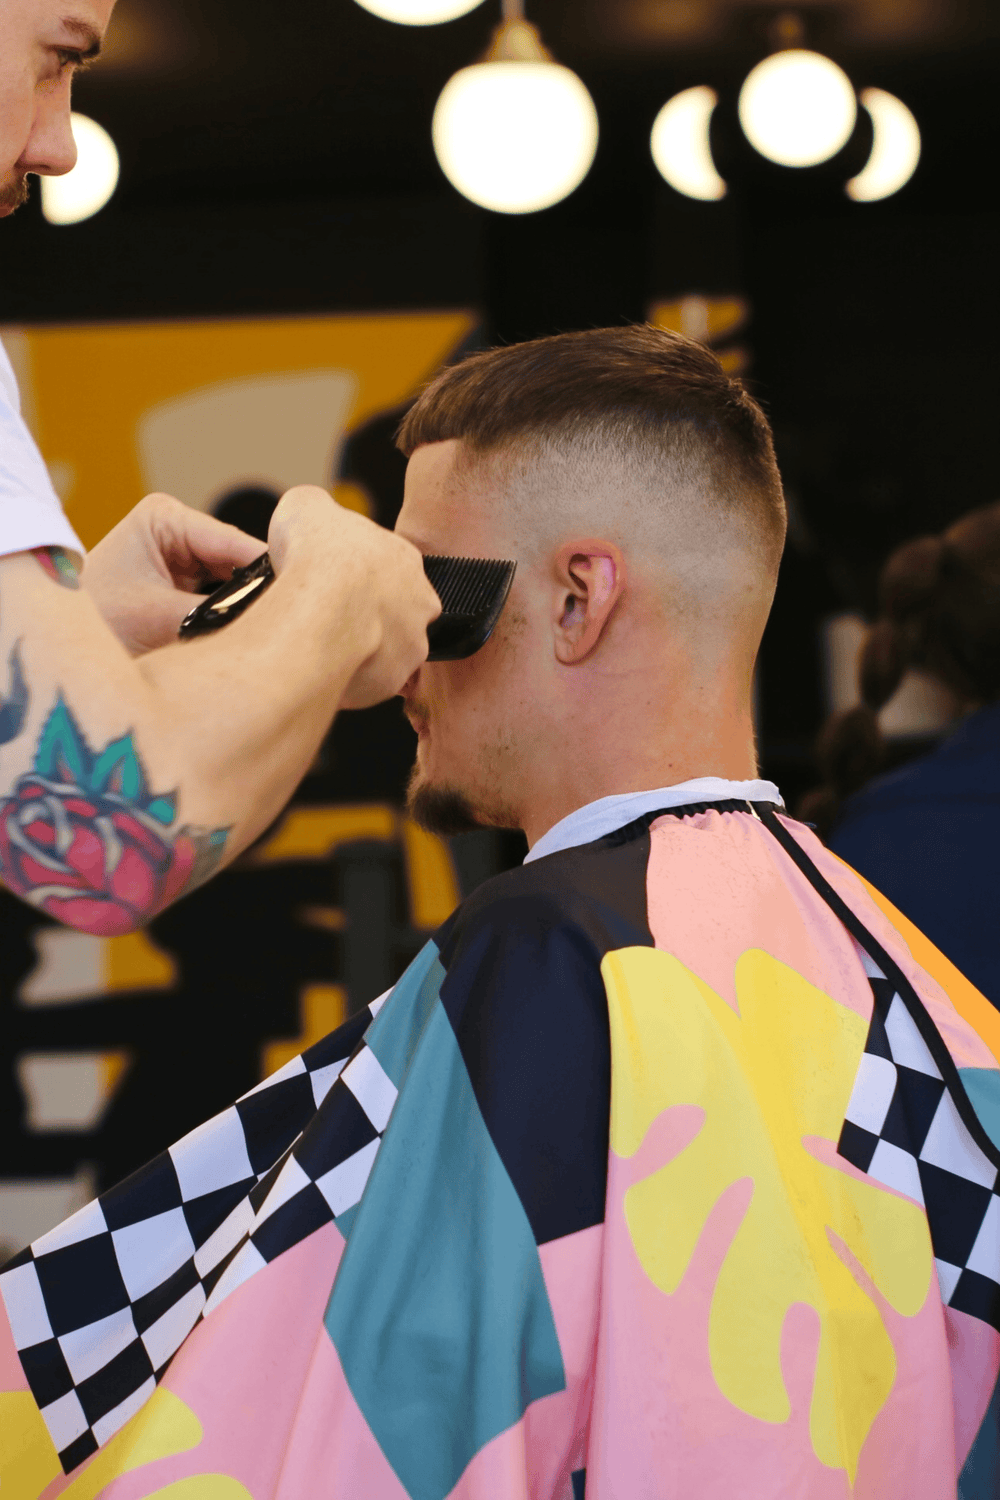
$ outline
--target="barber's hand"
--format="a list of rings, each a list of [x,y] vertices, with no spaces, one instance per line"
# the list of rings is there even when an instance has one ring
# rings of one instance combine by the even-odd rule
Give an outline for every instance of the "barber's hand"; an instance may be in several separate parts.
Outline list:
[[[228,581],[234,567],[242,567],[255,560],[264,550],[262,541],[164,494],[152,494],[143,499],[87,556],[81,577],[82,586],[89,592],[104,619],[134,657],[176,640],[178,626],[197,601],[191,594],[206,578]]]
[[[271,519],[268,550],[277,573],[306,559],[322,568],[329,589],[351,594],[355,615],[376,647],[356,671],[339,705],[344,709],[363,709],[392,697],[426,658],[428,648],[426,627],[441,612],[440,600],[427,580],[420,552],[405,539],[331,500],[327,493],[315,486],[299,486],[284,495]]]

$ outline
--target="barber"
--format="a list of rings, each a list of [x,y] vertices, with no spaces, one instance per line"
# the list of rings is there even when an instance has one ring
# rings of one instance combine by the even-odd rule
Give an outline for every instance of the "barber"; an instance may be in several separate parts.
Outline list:
[[[414,546],[335,503],[318,487],[290,489],[274,511],[267,542],[277,580],[257,604],[222,633],[178,644],[177,630],[201,578],[223,578],[261,554],[262,543],[163,494],[145,498],[97,545],[80,570],[82,551],[19,412],[17,387],[8,358],[0,345],[0,878],[7,888],[63,922],[94,934],[111,935],[136,928],[247,845],[277,815],[311,762],[337,708],[365,708],[394,694],[427,655],[426,627],[440,609]],[[27,174],[60,175],[72,170],[77,155],[69,125],[73,73],[97,55],[115,0],[0,0],[0,215],[9,215],[27,199]]]

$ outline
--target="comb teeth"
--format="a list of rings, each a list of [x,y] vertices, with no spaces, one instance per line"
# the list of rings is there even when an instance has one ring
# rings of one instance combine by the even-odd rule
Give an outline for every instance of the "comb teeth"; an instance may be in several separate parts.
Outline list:
[[[443,612],[448,614],[475,615],[494,602],[496,588],[515,564],[507,561],[445,557],[432,555],[423,557],[425,574],[440,598]]]

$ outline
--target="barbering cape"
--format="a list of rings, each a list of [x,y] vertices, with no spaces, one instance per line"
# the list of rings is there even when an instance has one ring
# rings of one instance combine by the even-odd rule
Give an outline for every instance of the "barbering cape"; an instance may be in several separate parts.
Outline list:
[[[487,883],[461,906],[383,999],[17,1257],[0,1276],[0,1497],[141,1500],[734,1500],[984,1500],[1000,1493],[997,1375],[1000,1367],[1000,1017],[929,944],[799,825],[764,804],[724,803],[653,814],[594,843],[549,855]]]

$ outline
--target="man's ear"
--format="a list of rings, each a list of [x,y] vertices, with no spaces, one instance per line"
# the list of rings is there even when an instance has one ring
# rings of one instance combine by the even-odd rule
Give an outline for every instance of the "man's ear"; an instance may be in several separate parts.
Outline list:
[[[564,545],[555,556],[553,563],[557,593],[554,627],[556,657],[562,664],[573,665],[583,661],[596,647],[625,588],[625,565],[620,549],[604,540],[578,539]]]

